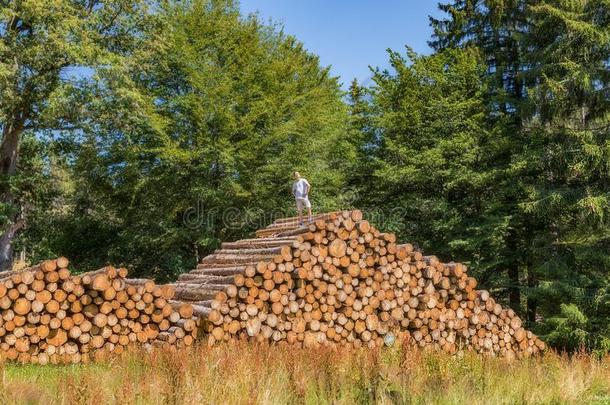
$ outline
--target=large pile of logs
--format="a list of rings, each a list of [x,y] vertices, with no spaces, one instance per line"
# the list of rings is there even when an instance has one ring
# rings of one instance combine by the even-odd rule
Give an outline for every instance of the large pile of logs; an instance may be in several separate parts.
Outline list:
[[[257,238],[222,244],[221,249],[202,260],[195,270],[181,276],[176,283],[176,300],[192,303],[196,314],[204,318],[203,326],[208,335],[208,344],[252,338],[259,341],[286,342],[311,346],[321,344],[343,344],[376,346],[392,343],[396,338],[406,340],[417,346],[441,349],[451,353],[470,351],[510,357],[532,355],[544,349],[544,343],[523,327],[522,322],[514,312],[501,306],[484,290],[476,290],[477,281],[469,276],[465,265],[458,263],[443,263],[434,256],[425,256],[408,244],[397,245],[395,235],[378,231],[356,210],[318,215],[304,225],[299,225],[296,218],[279,219],[267,228],[257,231]]]
[[[126,279],[127,269],[109,266],[95,271],[73,276],[68,269],[68,260],[63,257],[15,272],[9,271],[0,273],[0,358],[40,364],[75,363],[99,359],[112,352],[120,354],[128,344],[139,344],[145,347],[158,346],[173,348],[191,345],[197,331],[197,319],[190,304],[172,302],[175,291],[172,286],[159,286],[150,280],[136,279]]]

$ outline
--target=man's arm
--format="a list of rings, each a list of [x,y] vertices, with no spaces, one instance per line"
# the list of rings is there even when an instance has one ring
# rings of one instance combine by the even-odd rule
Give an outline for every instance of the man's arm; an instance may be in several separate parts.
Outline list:
[[[311,188],[311,187],[308,181],[306,179],[305,182],[305,196],[309,197],[308,196],[309,192]]]

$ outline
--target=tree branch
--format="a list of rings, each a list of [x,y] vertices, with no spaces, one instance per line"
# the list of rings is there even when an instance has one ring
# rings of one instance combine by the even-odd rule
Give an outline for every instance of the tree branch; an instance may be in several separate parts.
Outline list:
[[[18,231],[22,229],[25,225],[25,221],[23,218],[19,218],[10,226],[9,231],[11,234],[15,234]]]
[[[119,5],[119,7],[117,11],[111,18],[108,24],[105,25],[101,27],[100,32],[101,33],[105,32],[113,26],[117,19],[121,14],[123,12],[123,8],[122,5]]]

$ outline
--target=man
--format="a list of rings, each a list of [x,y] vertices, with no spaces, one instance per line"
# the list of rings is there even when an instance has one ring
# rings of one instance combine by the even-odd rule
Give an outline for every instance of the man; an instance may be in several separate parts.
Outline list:
[[[292,192],[295,198],[298,215],[298,220],[299,224],[303,224],[302,215],[303,210],[305,207],[308,211],[308,220],[311,221],[312,219],[312,215],[311,204],[308,197],[308,194],[311,188],[310,184],[306,179],[301,177],[300,173],[295,171],[293,174],[294,182],[292,188]]]

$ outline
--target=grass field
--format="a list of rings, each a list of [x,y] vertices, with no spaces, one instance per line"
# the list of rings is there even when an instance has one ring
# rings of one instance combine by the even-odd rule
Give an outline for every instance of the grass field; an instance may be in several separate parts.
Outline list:
[[[366,350],[300,349],[286,346],[274,347],[245,344],[240,346],[198,347],[173,353],[157,351],[150,354],[132,352],[103,364],[64,366],[2,365],[0,403],[56,404],[98,404],[102,403],[139,404],[261,403],[276,404],[307,403],[311,404],[330,403],[344,404],[369,403],[515,404],[522,403],[610,403],[610,358],[599,359],[583,354],[570,357],[550,353],[541,358],[516,361],[510,364],[500,359],[485,359],[468,355],[462,358],[398,348],[370,351]]]

